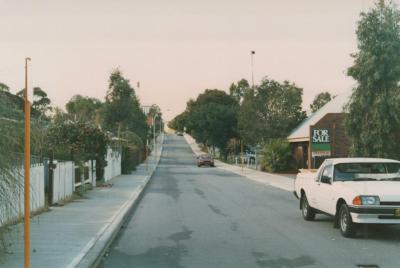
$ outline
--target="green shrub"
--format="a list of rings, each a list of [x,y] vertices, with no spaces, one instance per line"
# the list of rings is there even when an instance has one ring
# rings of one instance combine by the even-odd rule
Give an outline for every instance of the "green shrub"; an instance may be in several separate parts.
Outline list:
[[[145,156],[144,152],[145,148],[143,143],[141,139],[136,133],[129,131],[125,131],[120,134],[121,139],[122,155],[121,170],[122,174],[129,174],[137,168],[135,167],[144,160]]]
[[[107,133],[93,123],[84,121],[69,120],[68,115],[62,114],[58,114],[54,119],[47,132],[47,144],[48,152],[45,153],[54,159],[65,160],[73,160],[82,170],[84,162],[91,160],[96,160],[96,176],[98,180],[103,178],[104,170],[106,163],[105,158],[110,141]]]
[[[263,157],[261,163],[261,167],[263,171],[273,172],[290,171],[294,169],[294,163],[290,146],[288,142],[282,139],[274,139],[265,145],[263,149]]]

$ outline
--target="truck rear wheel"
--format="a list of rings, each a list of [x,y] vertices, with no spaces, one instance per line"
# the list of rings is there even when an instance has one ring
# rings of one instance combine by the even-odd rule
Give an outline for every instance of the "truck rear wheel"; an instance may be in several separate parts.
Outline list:
[[[309,204],[307,198],[305,194],[303,194],[300,200],[301,204],[302,215],[305,220],[310,221],[314,220],[316,214],[314,210]]]

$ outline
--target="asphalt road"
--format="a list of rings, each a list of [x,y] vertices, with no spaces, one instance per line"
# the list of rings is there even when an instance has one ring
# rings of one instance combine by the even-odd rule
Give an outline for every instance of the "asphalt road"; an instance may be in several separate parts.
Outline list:
[[[197,168],[195,157],[183,137],[171,135],[166,138],[161,161],[139,205],[113,243],[108,254],[103,260],[99,267],[267,267],[355,267],[359,264],[378,265],[382,267],[400,267],[400,228],[396,226],[371,226],[355,239],[342,238],[337,229],[333,229],[331,219],[319,214],[315,222],[305,222],[301,217],[297,200],[291,193],[258,183],[217,168]]]

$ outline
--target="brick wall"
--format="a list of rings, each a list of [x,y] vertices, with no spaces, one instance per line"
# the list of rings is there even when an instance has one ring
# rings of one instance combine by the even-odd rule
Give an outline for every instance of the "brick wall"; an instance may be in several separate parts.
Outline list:
[[[344,124],[344,119],[346,114],[342,113],[328,113],[319,121],[312,127],[317,128],[325,128],[330,129],[331,139],[332,157],[349,157],[349,150],[351,145],[349,140],[345,133]]]

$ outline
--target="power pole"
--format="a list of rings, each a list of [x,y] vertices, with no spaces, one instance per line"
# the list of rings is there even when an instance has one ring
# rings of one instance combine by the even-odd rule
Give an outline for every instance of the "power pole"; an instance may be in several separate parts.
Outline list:
[[[25,60],[25,78],[24,101],[25,123],[25,132],[24,167],[24,268],[30,268],[30,103],[28,99],[28,61],[32,60],[28,56]]]

